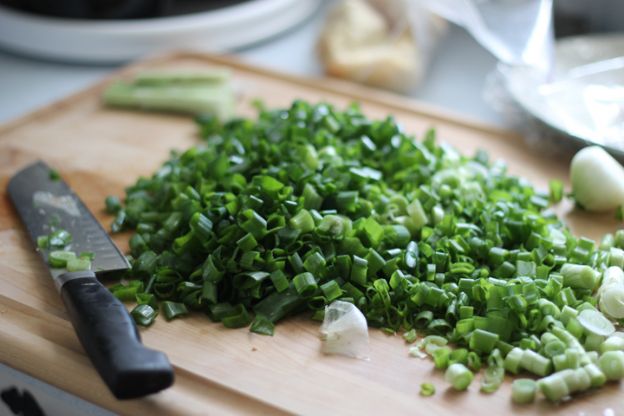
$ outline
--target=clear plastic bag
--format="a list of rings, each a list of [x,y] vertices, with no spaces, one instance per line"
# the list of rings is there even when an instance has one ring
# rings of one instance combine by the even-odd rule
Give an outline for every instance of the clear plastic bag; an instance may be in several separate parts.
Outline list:
[[[432,47],[446,26],[444,21],[428,12],[417,0],[345,0],[336,3],[330,12],[318,44],[321,59],[328,74],[358,82],[399,92],[406,92],[420,83],[424,76]]]
[[[621,158],[624,154],[624,81],[624,36],[585,36],[561,39],[557,44],[555,64],[550,77],[546,80],[537,72],[529,68],[517,67],[500,64],[497,70],[490,75],[484,92],[486,101],[506,119],[507,123],[519,130],[526,138],[529,145],[536,145],[553,153],[559,151],[574,151],[588,143],[598,144],[606,147],[615,155]]]
[[[473,37],[501,61],[507,64],[527,66],[537,70],[546,77],[551,70],[553,47],[552,0],[344,0],[336,3],[330,14],[319,40],[319,51],[327,72],[333,75],[400,92],[406,92],[421,82],[434,47],[445,28],[447,20],[466,28]]]

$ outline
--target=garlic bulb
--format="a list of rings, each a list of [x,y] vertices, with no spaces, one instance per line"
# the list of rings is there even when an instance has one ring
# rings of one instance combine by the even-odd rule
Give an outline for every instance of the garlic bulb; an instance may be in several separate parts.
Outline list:
[[[356,306],[351,303],[342,301],[335,301],[326,307],[324,319],[320,329],[322,344],[321,351],[326,354],[337,354],[357,358],[367,358],[368,350],[368,328],[366,319],[362,313]]]

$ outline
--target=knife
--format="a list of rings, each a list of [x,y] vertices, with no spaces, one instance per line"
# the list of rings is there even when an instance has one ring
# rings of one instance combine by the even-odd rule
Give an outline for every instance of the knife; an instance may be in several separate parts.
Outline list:
[[[125,257],[114,244],[105,231],[82,202],[62,179],[57,178],[46,164],[40,161],[23,169],[13,176],[8,185],[8,194],[36,247],[38,237],[50,234],[54,228],[68,231],[72,237],[70,249],[74,252],[95,252],[91,270],[70,272],[49,266],[50,273],[65,305],[73,326],[81,343],[101,377],[116,398],[121,399],[135,398],[157,392],[173,384],[174,374],[166,355],[161,352],[149,349],[142,345],[137,327],[124,306],[112,293],[97,280],[96,276],[125,271],[130,267]],[[39,253],[47,266],[49,250],[38,248]]]

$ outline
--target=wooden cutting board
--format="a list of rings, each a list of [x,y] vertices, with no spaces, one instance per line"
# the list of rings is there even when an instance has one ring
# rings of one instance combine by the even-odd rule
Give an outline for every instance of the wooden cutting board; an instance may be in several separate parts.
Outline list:
[[[8,365],[115,412],[129,415],[174,414],[369,414],[427,414],[444,415],[488,413],[492,415],[517,414],[603,415],[606,409],[624,412],[620,384],[613,384],[557,407],[542,400],[531,406],[512,406],[509,381],[494,395],[479,394],[477,381],[464,393],[451,392],[430,361],[407,357],[408,349],[400,336],[389,336],[371,329],[370,361],[323,355],[319,352],[318,324],[302,316],[279,324],[273,338],[249,333],[246,329],[228,330],[200,315],[168,323],[161,319],[142,333],[145,345],[165,351],[176,368],[176,382],[173,388],[145,399],[121,402],[111,396],[82,351],[44,267],[27,238],[6,195],[0,198],[0,362]],[[8,178],[20,168],[39,158],[54,166],[100,220],[108,226],[112,219],[103,212],[103,198],[110,194],[119,194],[140,175],[150,175],[167,157],[170,149],[184,149],[197,142],[195,125],[186,117],[115,110],[102,107],[98,99],[105,82],[0,128],[0,190],[4,195]],[[230,66],[240,95],[239,114],[254,115],[249,101],[259,97],[269,106],[288,106],[293,99],[322,100],[341,106],[358,100],[369,117],[383,117],[392,113],[408,131],[421,136],[428,127],[437,127],[439,138],[470,154],[480,147],[507,161],[511,172],[524,176],[543,189],[552,177],[566,180],[569,155],[548,155],[527,148],[519,136],[475,123],[401,97],[333,80],[302,79],[252,67],[231,59],[189,53],[179,53],[138,63],[112,76],[112,80],[145,68]],[[610,214],[601,216],[576,212],[569,202],[558,208],[575,232],[596,239],[617,227]],[[439,392],[432,398],[421,398],[418,393],[420,382],[433,381]],[[126,250],[128,235],[116,235],[114,240]]]

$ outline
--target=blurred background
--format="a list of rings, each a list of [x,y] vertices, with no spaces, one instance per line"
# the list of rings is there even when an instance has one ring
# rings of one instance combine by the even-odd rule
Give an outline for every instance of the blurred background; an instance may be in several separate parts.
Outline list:
[[[0,119],[2,123],[92,84],[131,60],[176,49],[191,49],[219,53],[230,53],[250,63],[301,76],[333,76],[402,94],[472,119],[522,132],[530,143],[554,141],[559,146],[561,137],[572,138],[573,143],[597,142],[610,148],[614,153],[622,152],[624,93],[624,37],[618,34],[623,29],[624,2],[617,0],[560,0],[556,2],[541,0],[149,0],[0,0]]]

